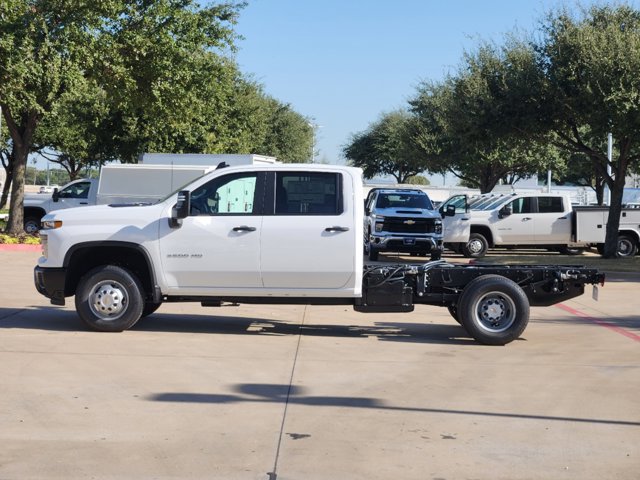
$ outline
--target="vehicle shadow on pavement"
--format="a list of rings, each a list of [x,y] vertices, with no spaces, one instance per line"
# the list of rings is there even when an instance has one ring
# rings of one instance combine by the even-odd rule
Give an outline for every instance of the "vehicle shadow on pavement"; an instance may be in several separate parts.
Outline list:
[[[380,341],[391,341],[438,344],[476,344],[463,328],[456,324],[424,324],[389,322],[363,322],[357,325],[317,324],[302,324],[265,318],[182,314],[166,314],[157,312],[138,322],[130,331],[149,332],[195,333],[231,335],[268,335],[279,336],[292,335],[361,338],[377,337]],[[0,308],[0,329],[27,329],[57,331],[88,331],[75,312],[63,308],[34,306],[25,308]]]
[[[630,426],[640,426],[640,422],[614,419],[601,419],[531,414],[464,410],[418,407],[408,405],[396,406],[388,404],[384,400],[369,397],[325,396],[313,396],[307,395],[304,389],[295,385],[277,384],[237,384],[229,386],[232,393],[221,394],[211,393],[167,392],[150,395],[145,399],[156,402],[211,404],[264,403],[277,403],[324,407],[338,407],[361,408],[394,411],[493,417],[532,420],[553,421]]]
[[[59,331],[76,331],[84,329],[81,321],[75,313],[59,307],[28,306],[21,308],[0,308],[0,329],[29,329]]]
[[[360,338],[376,337],[382,341],[392,341],[439,344],[476,344],[464,328],[456,324],[447,325],[439,324],[431,324],[425,325],[410,323],[384,322],[376,322],[355,325],[315,324],[280,321],[273,319],[195,315],[159,314],[157,313],[138,322],[131,330],[183,333],[202,333],[244,335],[272,335],[276,336],[291,335]]]

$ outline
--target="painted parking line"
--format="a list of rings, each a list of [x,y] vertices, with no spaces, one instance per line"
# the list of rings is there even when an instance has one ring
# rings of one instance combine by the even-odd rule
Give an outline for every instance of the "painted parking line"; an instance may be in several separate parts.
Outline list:
[[[561,303],[555,305],[556,307],[566,311],[574,315],[578,316],[615,332],[636,341],[640,342],[640,335],[634,333],[621,327],[612,324],[604,320],[595,318],[588,315],[580,311]]]

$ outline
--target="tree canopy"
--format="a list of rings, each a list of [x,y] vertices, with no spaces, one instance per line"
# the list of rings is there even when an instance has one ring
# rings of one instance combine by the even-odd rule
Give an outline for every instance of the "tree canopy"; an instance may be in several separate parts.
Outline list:
[[[244,3],[209,3],[203,8],[193,0],[155,0],[136,2],[122,0],[61,2],[57,0],[6,0],[3,4],[0,21],[0,104],[11,140],[7,168],[13,183],[8,231],[15,234],[22,230],[22,204],[26,163],[29,153],[40,152],[66,169],[72,178],[84,167],[112,160],[135,162],[143,152],[204,153],[260,153],[300,161],[311,148],[312,134],[305,118],[290,107],[266,95],[260,86],[241,73],[231,57],[237,38],[234,28]]]
[[[392,175],[398,183],[406,183],[408,179],[430,169],[431,157],[418,145],[418,125],[414,116],[404,110],[398,110],[383,115],[366,130],[357,134],[353,135],[349,143],[343,147],[343,154],[352,165],[363,168],[364,176],[369,179],[379,175]]]

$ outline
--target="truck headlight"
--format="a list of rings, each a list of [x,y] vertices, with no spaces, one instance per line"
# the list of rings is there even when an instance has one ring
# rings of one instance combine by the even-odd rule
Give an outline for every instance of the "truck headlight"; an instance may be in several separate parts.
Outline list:
[[[61,220],[45,220],[41,222],[42,228],[44,230],[61,228],[63,223]]]
[[[382,232],[383,230],[383,224],[382,222],[378,223],[378,221],[375,225],[375,232]]]
[[[435,233],[441,234],[443,232],[442,223],[441,221],[436,221],[434,229]]]

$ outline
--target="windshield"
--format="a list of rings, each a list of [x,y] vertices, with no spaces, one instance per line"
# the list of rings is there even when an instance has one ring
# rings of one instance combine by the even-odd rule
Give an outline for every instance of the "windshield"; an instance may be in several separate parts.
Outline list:
[[[378,198],[376,203],[376,207],[381,208],[412,208],[427,209],[432,210],[433,206],[429,198],[426,194],[410,193],[381,193]]]
[[[159,203],[163,202],[180,191],[183,190],[189,185],[197,181],[209,173],[210,172],[207,172],[194,179],[189,181],[180,187],[160,199],[156,202],[154,203]]]

